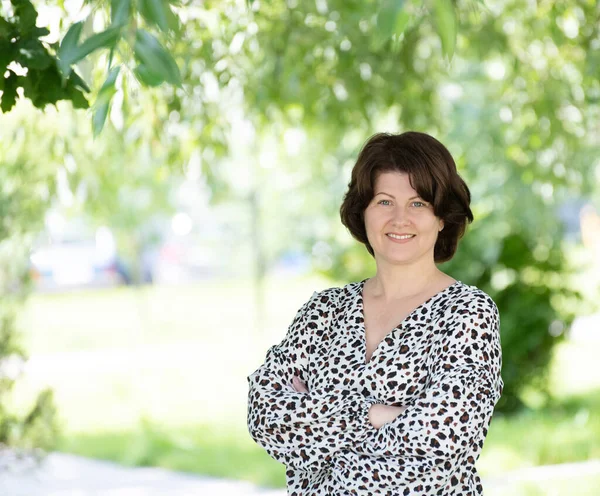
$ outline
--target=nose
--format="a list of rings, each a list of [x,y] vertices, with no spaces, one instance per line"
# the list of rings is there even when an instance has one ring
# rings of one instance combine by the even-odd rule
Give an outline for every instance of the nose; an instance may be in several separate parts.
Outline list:
[[[394,209],[393,218],[393,224],[400,225],[405,225],[410,223],[409,214],[408,209],[401,205],[396,205]]]

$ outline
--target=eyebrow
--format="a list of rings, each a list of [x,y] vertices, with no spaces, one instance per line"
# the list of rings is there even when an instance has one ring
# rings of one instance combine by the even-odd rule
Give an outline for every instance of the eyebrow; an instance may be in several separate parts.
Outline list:
[[[392,195],[388,193],[384,192],[379,192],[373,196],[382,195],[380,194],[386,195],[392,198],[393,199],[395,199],[396,198]],[[409,197],[409,201],[415,199],[422,198],[419,196],[414,196],[410,198]]]

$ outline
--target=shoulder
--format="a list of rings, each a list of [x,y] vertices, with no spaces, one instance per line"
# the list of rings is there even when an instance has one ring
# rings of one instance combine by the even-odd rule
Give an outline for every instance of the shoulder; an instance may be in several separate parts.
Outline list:
[[[327,303],[336,302],[349,297],[356,296],[360,289],[361,282],[352,282],[339,287],[330,287],[319,291],[315,291],[311,297],[311,301],[316,302]]]
[[[444,310],[442,325],[442,333],[447,339],[458,338],[463,339],[465,334],[473,339],[482,338],[489,342],[499,340],[500,328],[500,318],[497,305],[489,295],[478,287],[460,283],[458,290],[453,295]]]
[[[353,282],[337,287],[330,287],[317,291],[315,291],[305,305],[307,310],[321,310],[325,311],[334,308],[340,308],[350,301],[354,301],[358,295],[361,289],[361,282]]]
[[[500,322],[498,308],[493,299],[485,292],[479,288],[461,283],[460,291],[457,291],[445,311],[443,323],[440,330],[440,344],[444,349],[458,351],[468,357],[468,362],[476,361],[489,363],[491,359],[500,362],[501,358],[500,333]]]
[[[448,305],[446,317],[450,317],[453,315],[461,315],[468,314],[474,316],[481,314],[493,316],[498,319],[499,313],[498,308],[494,300],[485,292],[479,288],[473,285],[468,285],[461,282],[458,290]]]

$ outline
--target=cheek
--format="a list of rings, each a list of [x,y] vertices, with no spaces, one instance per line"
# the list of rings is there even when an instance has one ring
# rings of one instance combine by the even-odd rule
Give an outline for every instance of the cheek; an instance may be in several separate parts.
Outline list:
[[[364,216],[364,222],[366,234],[370,241],[373,239],[382,228],[382,219],[378,216],[373,214],[373,212],[366,212]]]
[[[422,234],[427,234],[427,236],[436,237],[439,233],[439,227],[440,229],[439,222],[434,218],[422,218],[418,220],[419,229],[422,231]]]
[[[377,222],[376,216],[374,216],[372,211],[368,209],[364,213],[363,217],[364,219],[365,229],[368,230],[374,226]]]

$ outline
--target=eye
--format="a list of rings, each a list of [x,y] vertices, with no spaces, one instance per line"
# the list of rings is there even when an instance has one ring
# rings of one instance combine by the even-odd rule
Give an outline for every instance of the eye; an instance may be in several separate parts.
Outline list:
[[[420,207],[423,207],[427,205],[423,202],[419,201],[415,201],[411,203],[414,205],[415,205],[415,204]]]
[[[390,204],[392,202],[389,200],[383,199],[385,200],[382,200],[378,201],[378,204],[385,204],[386,206]],[[383,203],[386,202],[388,203]]]

